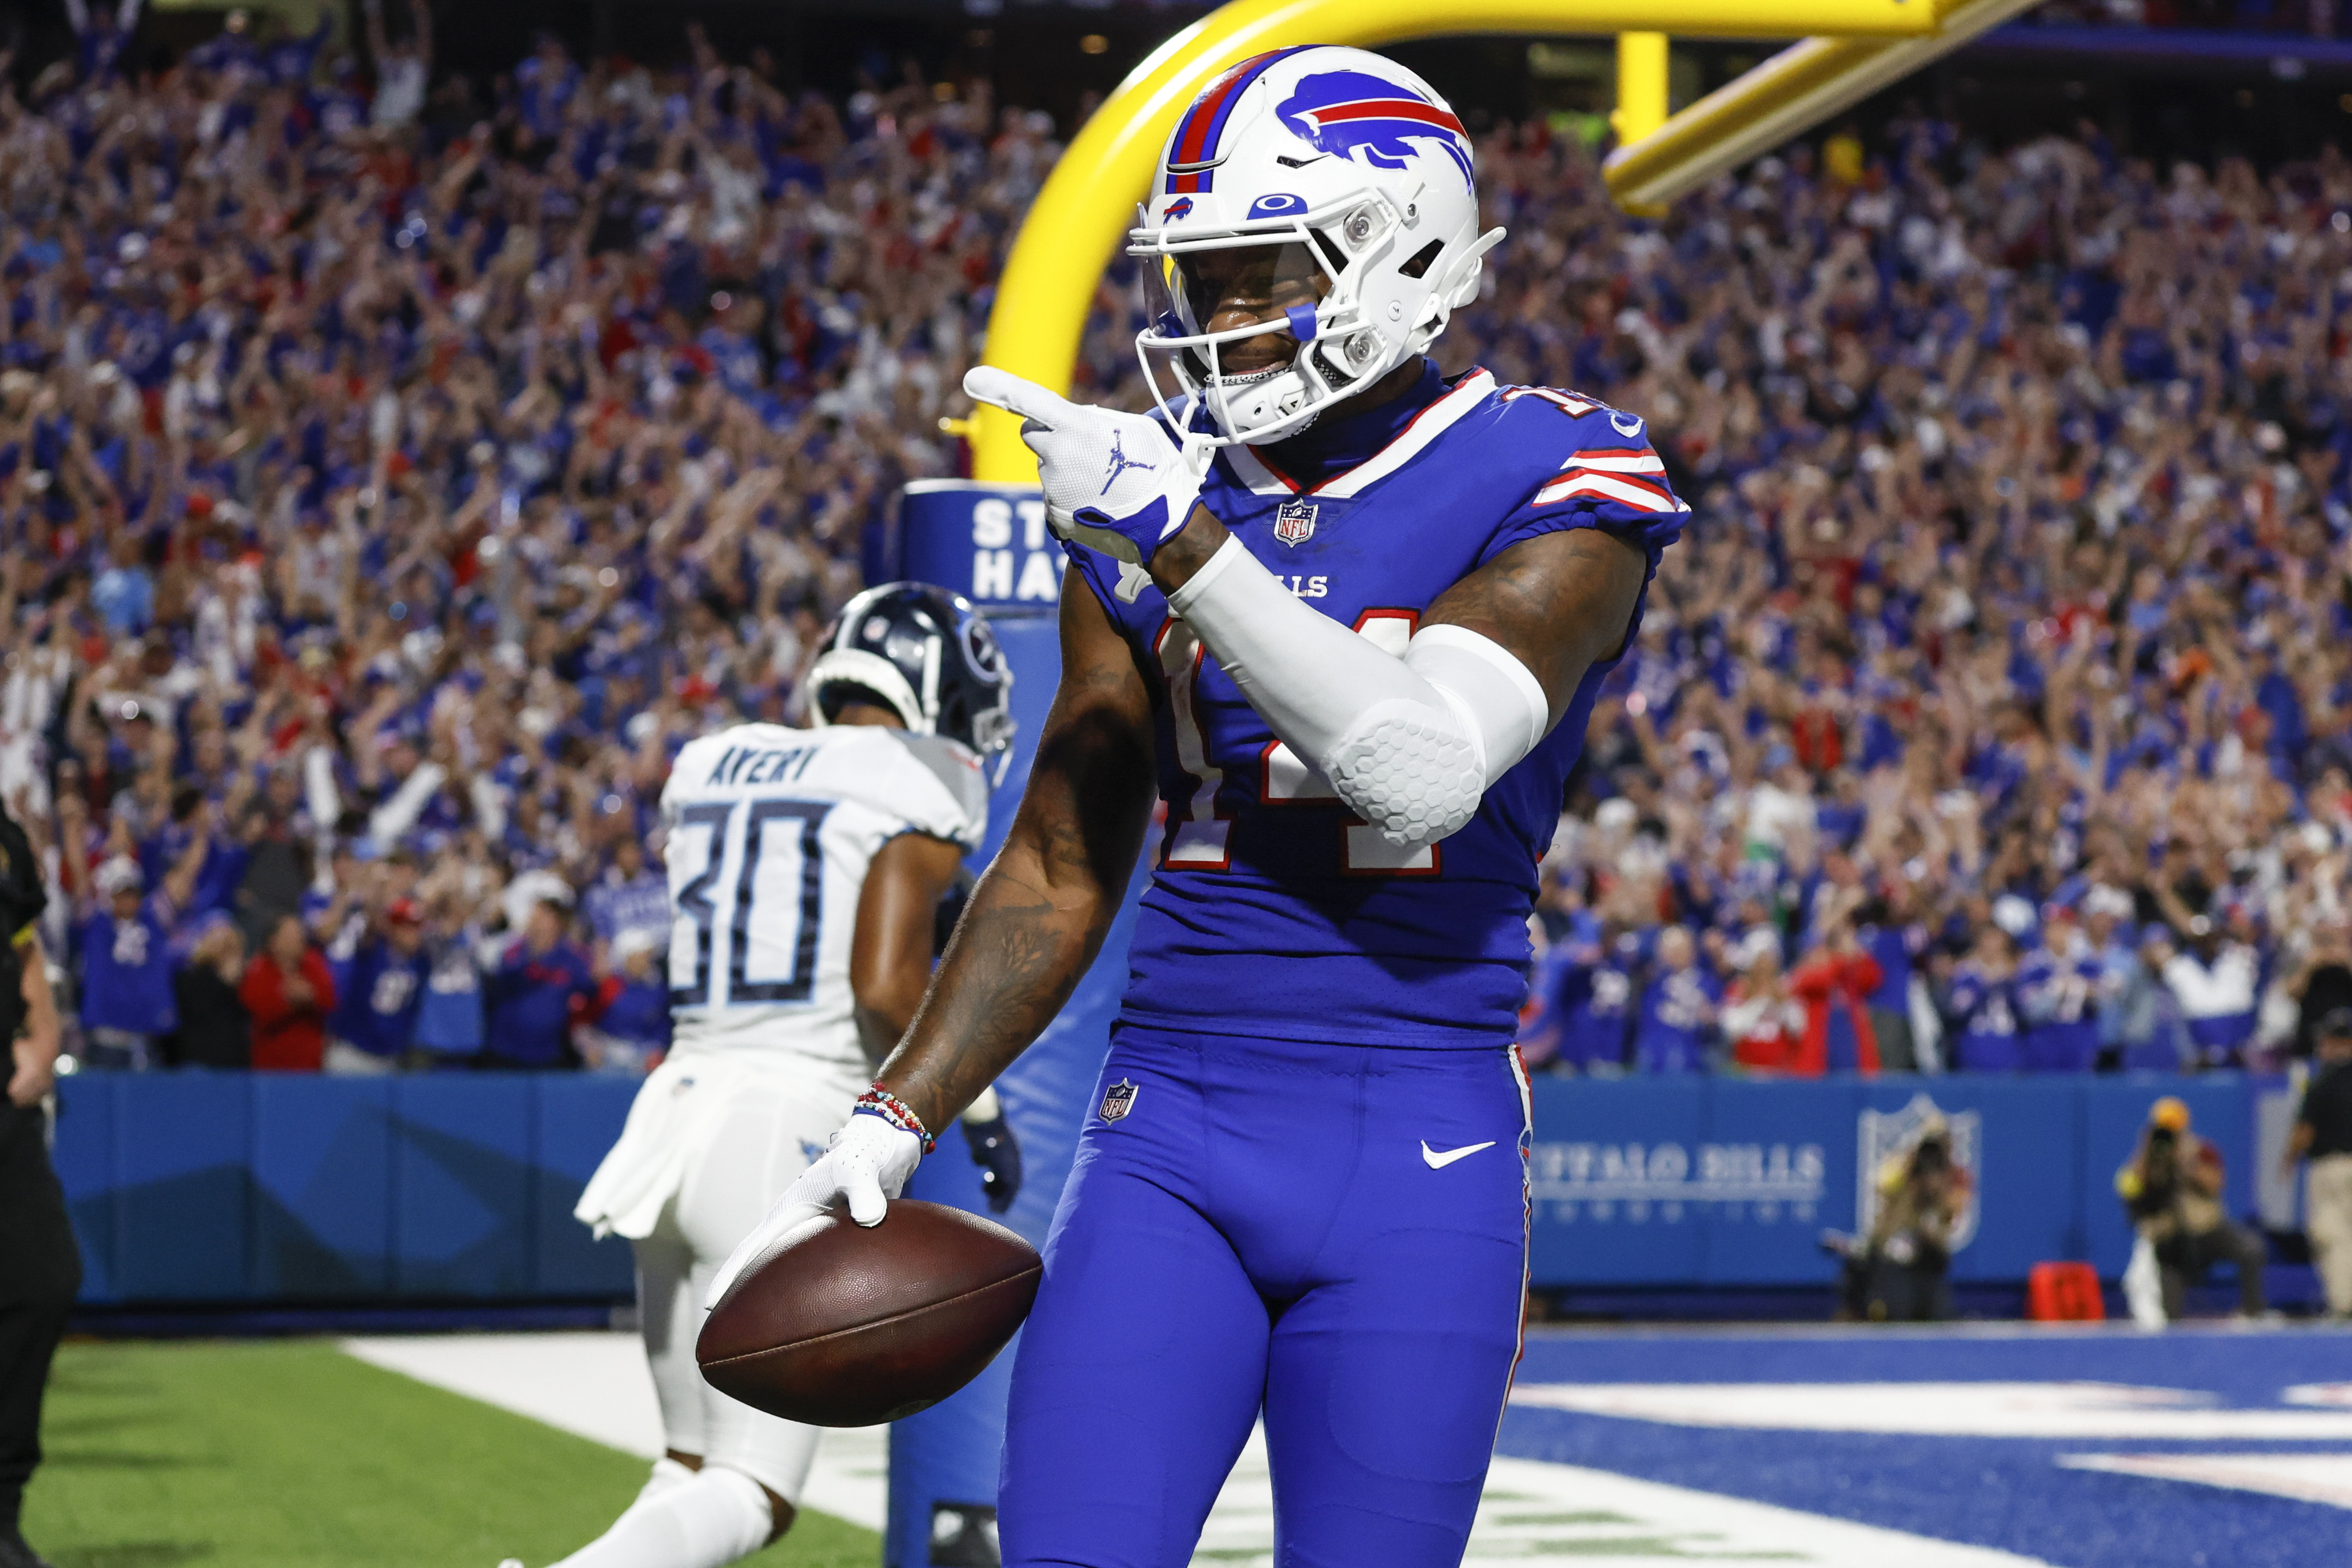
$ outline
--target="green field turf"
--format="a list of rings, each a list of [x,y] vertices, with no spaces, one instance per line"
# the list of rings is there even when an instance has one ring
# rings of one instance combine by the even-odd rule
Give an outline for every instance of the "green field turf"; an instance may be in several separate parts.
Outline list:
[[[184,1563],[241,1568],[491,1568],[506,1555],[540,1568],[593,1538],[632,1497],[646,1475],[642,1461],[540,1424],[363,1364],[320,1342],[69,1343],[58,1355],[43,1429],[47,1459],[28,1490],[26,1537],[59,1568],[176,1568]],[[876,1534],[823,1515],[805,1514],[784,1541],[751,1560],[761,1568],[875,1568],[880,1551]]]

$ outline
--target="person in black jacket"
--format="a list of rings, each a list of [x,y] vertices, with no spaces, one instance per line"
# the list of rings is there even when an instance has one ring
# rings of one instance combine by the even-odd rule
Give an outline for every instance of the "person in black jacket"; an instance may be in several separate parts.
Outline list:
[[[2305,1228],[2332,1316],[2352,1320],[2352,1009],[2338,1009],[2316,1025],[2317,1069],[2305,1089],[2282,1163],[2281,1176],[2291,1182],[2300,1163],[2309,1161]]]
[[[237,994],[247,957],[241,927],[224,916],[215,920],[192,946],[186,964],[173,974],[173,986],[178,1028],[165,1041],[166,1059],[172,1066],[239,1070],[250,1066],[250,1015]]]
[[[39,1431],[42,1399],[51,1360],[80,1284],[80,1264],[61,1191],[47,1155],[48,1103],[59,1044],[58,1019],[35,924],[47,901],[27,835],[16,822],[0,813],[0,1039],[10,1042],[10,1069],[5,1098],[0,1098],[0,1568],[47,1568],[21,1535],[19,1523],[24,1490],[40,1458]]]
[[[2352,1006],[2352,925],[2339,918],[2322,921],[2315,930],[2310,951],[2295,974],[2289,978],[2286,988],[2298,1001],[2298,1014],[2294,1046],[2295,1055],[2308,1059],[2314,1055],[2319,1043],[2321,1022]]]

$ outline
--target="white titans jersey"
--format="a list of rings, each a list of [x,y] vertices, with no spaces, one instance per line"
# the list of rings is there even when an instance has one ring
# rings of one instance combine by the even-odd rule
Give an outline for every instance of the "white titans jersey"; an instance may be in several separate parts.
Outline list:
[[[855,1022],[849,966],[861,892],[872,859],[887,840],[915,831],[976,849],[985,831],[989,789],[977,757],[957,742],[882,727],[848,726],[807,729],[750,723],[696,739],[677,757],[662,798],[673,920],[668,977],[675,1046],[685,1051],[717,1048],[783,1054],[843,1069],[862,1080],[867,1070]]]

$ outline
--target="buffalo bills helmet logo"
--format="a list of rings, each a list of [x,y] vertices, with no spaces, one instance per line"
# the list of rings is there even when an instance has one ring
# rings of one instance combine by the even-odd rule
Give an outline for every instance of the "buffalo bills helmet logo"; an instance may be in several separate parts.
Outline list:
[[[1244,221],[1284,216],[1305,212],[1307,204],[1302,196],[1287,193],[1275,193],[1260,196],[1254,201],[1247,211]]]
[[[1411,144],[1416,139],[1434,141],[1470,182],[1470,149],[1465,131],[1455,115],[1397,83],[1362,71],[1339,71],[1306,76],[1276,112],[1280,123],[1320,152],[1362,161],[1381,168],[1403,169],[1421,150]]]
[[[1183,195],[1173,201],[1163,210],[1162,218],[1163,223],[1172,223],[1190,215],[1195,205],[1192,196]]]

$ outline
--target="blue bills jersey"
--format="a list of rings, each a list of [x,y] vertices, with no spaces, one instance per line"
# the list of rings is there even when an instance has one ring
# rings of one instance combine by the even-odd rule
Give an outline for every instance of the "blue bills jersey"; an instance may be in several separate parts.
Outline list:
[[[1958,1025],[1955,1067],[1976,1071],[2015,1071],[2024,1065],[2019,1026],[2014,978],[1988,972],[1973,959],[1963,959],[1953,967],[1948,1007]]]
[[[1439,844],[1400,850],[1348,810],[1316,769],[1280,743],[1144,573],[1083,546],[1066,545],[1076,570],[1117,623],[1151,684],[1164,826],[1133,939],[1123,1018],[1140,1024],[1306,1040],[1482,1047],[1510,1036],[1525,990],[1538,862],[1550,841],[1595,696],[1615,659],[1594,665],[1550,736],[1488,790],[1474,821]],[[1444,384],[1385,447],[1311,486],[1281,472],[1271,451],[1237,446],[1220,450],[1202,494],[1206,507],[1304,602],[1399,655],[1433,600],[1517,543],[1568,528],[1603,528],[1645,551],[1652,572],[1687,517],[1638,417],[1552,389],[1502,386],[1480,370]]]
[[[2084,1072],[2094,1069],[2099,1051],[2099,989],[2103,972],[2096,955],[2084,945],[2072,955],[2060,955],[2041,947],[2021,958],[2015,977],[2016,1000],[2027,1027],[2022,1050],[2023,1066],[2036,1071]]]

